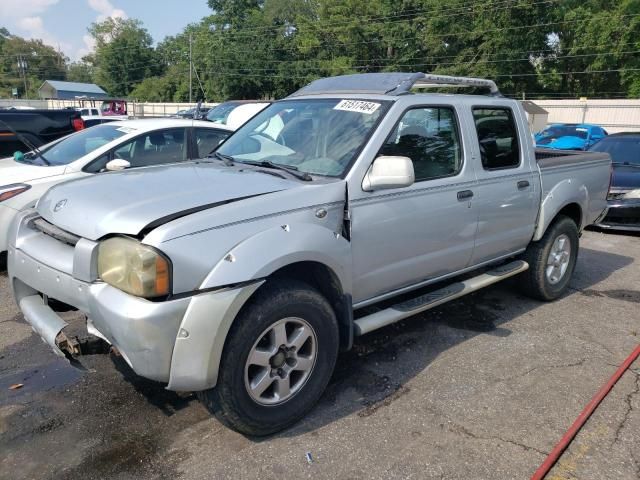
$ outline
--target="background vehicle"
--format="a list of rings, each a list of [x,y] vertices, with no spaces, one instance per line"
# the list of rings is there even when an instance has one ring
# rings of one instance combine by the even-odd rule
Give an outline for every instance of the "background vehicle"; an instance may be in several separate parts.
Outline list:
[[[587,124],[554,124],[535,135],[535,140],[537,148],[547,148],[561,150],[586,150],[592,145],[606,136],[607,132],[601,127],[597,125]]]
[[[126,114],[104,113],[101,109],[93,107],[83,107],[77,109],[80,113],[85,124],[86,128],[96,125],[113,121],[120,120],[126,120],[129,118]]]
[[[201,107],[199,108],[195,107],[190,109],[180,110],[171,116],[176,118],[180,118],[193,119],[194,117],[198,117],[195,119],[205,119],[206,116],[210,109],[209,107]]]
[[[32,146],[39,147],[76,131],[82,130],[85,126],[80,113],[72,109],[61,109],[57,110],[35,109],[21,110],[0,110],[0,158],[10,156],[16,151],[21,151],[25,152],[31,150]],[[11,130],[15,130],[21,136],[16,136]],[[31,145],[25,145],[25,140]],[[8,128],[7,123],[12,129]]]
[[[215,125],[208,122],[161,119],[116,121],[87,129],[42,147],[36,152],[27,152],[22,159],[7,158],[0,160],[0,253],[7,251],[7,233],[11,222],[18,212],[32,206],[48,188],[58,183],[108,170],[118,170],[160,164],[165,164],[205,157],[234,131],[229,126]]]
[[[606,216],[597,226],[601,228],[640,231],[640,132],[611,134],[591,147],[589,151],[598,152],[606,152],[612,157],[613,167],[611,185],[608,196],[608,212]]]
[[[206,116],[207,121],[223,124],[228,124],[230,117],[236,129],[237,128],[259,112],[268,106],[271,102],[266,101],[246,100],[235,100],[222,103],[211,109]]]
[[[599,219],[605,209],[611,160],[607,153],[536,152],[520,102],[502,97],[492,81],[415,73],[379,73],[321,79],[261,111],[219,147],[210,163],[191,163],[110,174],[59,185],[46,192],[36,210],[22,213],[10,231],[9,277],[24,317],[58,354],[74,355],[73,342],[64,336],[65,323],[43,299],[56,299],[88,314],[87,329],[115,346],[137,374],[166,383],[169,390],[198,391],[204,404],[226,424],[246,434],[263,435],[285,428],[312,408],[329,382],[340,350],[350,349],[354,338],[517,274],[525,294],[550,301],[565,293],[577,260],[580,230]],[[492,96],[409,94],[413,86],[427,87],[435,84],[487,87]],[[280,131],[266,131],[280,122]]]
[[[126,117],[128,114],[128,104],[126,100],[122,99],[109,99],[103,101],[100,110],[100,114],[103,116],[115,116]]]

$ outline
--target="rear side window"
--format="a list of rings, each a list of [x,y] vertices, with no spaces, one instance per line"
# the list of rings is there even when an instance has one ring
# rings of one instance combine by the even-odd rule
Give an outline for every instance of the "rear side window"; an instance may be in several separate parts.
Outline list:
[[[211,152],[217,148],[219,144],[229,136],[231,132],[221,130],[205,128],[199,128],[195,130],[195,139],[197,150],[197,154],[196,158],[206,158]]]
[[[516,123],[515,123],[512,110],[508,108],[497,108],[482,107],[472,109],[479,143],[482,165],[485,170],[491,170],[517,167],[520,163],[520,157]]]

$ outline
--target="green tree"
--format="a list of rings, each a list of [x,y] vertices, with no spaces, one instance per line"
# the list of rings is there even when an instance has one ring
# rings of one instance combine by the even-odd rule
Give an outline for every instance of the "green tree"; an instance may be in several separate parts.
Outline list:
[[[152,46],[153,41],[151,36],[139,20],[115,18],[108,18],[100,23],[94,23],[87,29],[96,42],[95,52],[87,59],[94,69],[94,79],[99,84],[112,96],[126,96],[141,82],[146,78],[161,75],[164,71],[164,65]]]
[[[40,40],[28,40],[12,34],[6,29],[2,28],[0,32],[0,97],[12,97],[12,89],[17,88],[20,97],[37,98],[37,90],[45,80],[64,80],[66,76],[66,63],[68,59],[53,48],[45,44]]]
[[[66,78],[68,81],[88,83],[93,83],[93,68],[89,64],[82,62],[74,62],[67,65]]]

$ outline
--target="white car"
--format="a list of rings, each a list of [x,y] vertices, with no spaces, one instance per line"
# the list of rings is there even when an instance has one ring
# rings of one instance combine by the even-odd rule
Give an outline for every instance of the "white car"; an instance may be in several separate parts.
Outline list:
[[[138,120],[115,121],[85,129],[41,147],[38,152],[31,152],[0,160],[0,255],[7,251],[7,234],[10,223],[19,211],[32,207],[41,196],[52,186],[62,182],[106,171],[185,161],[205,157],[235,130],[233,127],[209,122],[178,119],[148,119]]]

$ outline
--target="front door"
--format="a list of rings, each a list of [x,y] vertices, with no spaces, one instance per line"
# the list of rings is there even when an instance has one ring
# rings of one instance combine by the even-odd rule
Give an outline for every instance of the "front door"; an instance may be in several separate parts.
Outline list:
[[[464,268],[469,263],[472,253],[477,224],[477,216],[472,199],[465,195],[475,182],[473,165],[467,160],[461,140],[458,117],[454,108],[447,106],[426,106],[412,108],[406,111],[386,141],[378,155],[410,157],[413,162],[416,182],[410,187],[369,192],[359,191],[351,192],[352,250],[354,267],[353,288],[354,303],[366,302],[374,297]]]

